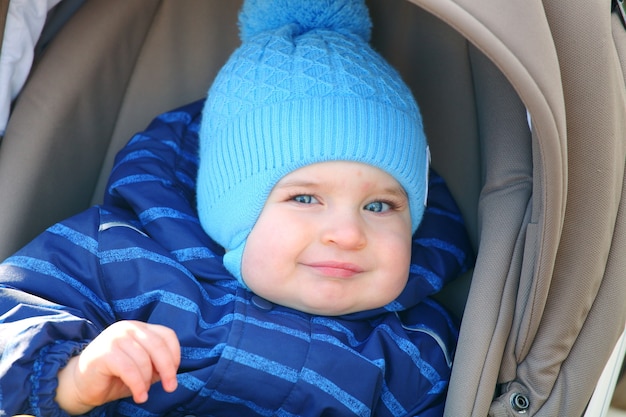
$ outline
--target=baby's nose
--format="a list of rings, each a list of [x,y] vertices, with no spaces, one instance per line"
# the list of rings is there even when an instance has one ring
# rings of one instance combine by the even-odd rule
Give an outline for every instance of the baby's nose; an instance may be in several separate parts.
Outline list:
[[[323,244],[332,244],[341,247],[342,249],[355,250],[365,247],[367,240],[367,236],[365,230],[365,226],[361,217],[347,210],[343,212],[328,213],[327,219],[324,223],[321,236]]]

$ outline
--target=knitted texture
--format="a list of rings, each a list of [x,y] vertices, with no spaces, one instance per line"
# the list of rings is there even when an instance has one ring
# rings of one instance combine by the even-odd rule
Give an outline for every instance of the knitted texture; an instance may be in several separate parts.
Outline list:
[[[413,233],[421,221],[427,189],[428,154],[419,109],[410,91],[398,74],[369,44],[371,21],[363,0],[276,0],[270,1],[248,0],[239,15],[242,43],[219,73],[208,93],[200,130],[200,166],[197,183],[198,213],[205,231],[229,252],[224,259],[225,266],[241,281],[241,260],[246,240],[275,184],[285,175],[301,167],[319,162],[340,160],[360,162],[377,167],[393,176],[408,193]]]

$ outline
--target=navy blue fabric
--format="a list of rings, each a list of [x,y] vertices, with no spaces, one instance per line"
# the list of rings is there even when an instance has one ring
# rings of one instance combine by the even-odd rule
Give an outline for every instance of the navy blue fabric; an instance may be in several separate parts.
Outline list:
[[[128,398],[96,408],[90,416],[183,416],[189,414],[219,416],[441,416],[457,335],[457,323],[443,308],[428,297],[471,265],[471,250],[460,215],[441,178],[432,173],[428,204],[423,223],[414,236],[413,258],[408,286],[395,302],[383,308],[339,317],[313,316],[264,301],[241,286],[222,266],[222,249],[203,232],[194,209],[198,123],[203,104],[201,100],[158,117],[145,131],[137,134],[119,154],[111,174],[104,203],[53,226],[0,266],[0,410],[6,415],[21,413],[50,416],[66,415],[55,404],[56,372],[107,326],[119,320],[134,319],[168,326],[175,330],[183,349],[177,391],[166,395],[158,383],[151,388],[149,402],[139,405]]]

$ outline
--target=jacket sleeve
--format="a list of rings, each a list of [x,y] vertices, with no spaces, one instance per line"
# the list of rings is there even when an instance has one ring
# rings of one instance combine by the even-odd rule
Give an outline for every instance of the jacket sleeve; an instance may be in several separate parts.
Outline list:
[[[17,253],[0,264],[0,411],[3,415],[26,414],[53,416],[65,415],[54,400],[57,383],[57,373],[71,357],[77,354],[105,327],[114,321],[113,311],[106,302],[105,290],[100,283],[97,239],[99,222],[99,212],[97,208],[93,208],[67,221],[54,225]]]

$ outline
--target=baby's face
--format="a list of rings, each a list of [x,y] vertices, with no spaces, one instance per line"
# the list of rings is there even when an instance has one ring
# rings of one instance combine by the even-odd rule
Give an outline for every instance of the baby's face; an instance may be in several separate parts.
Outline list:
[[[383,171],[368,165],[352,162],[324,162],[307,166],[292,172],[281,179],[271,192],[257,222],[248,237],[242,260],[242,277],[252,291],[272,302],[313,314],[328,315],[341,315],[381,307],[394,300],[406,286],[411,254],[411,222],[408,199],[403,189],[395,179]]]

